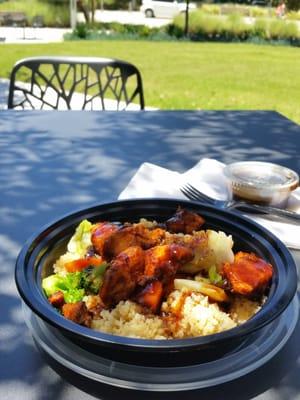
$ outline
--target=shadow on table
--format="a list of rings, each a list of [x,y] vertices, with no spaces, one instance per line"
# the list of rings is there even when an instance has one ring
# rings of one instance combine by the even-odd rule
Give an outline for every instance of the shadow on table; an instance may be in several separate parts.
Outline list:
[[[0,78],[0,110],[8,109],[7,108],[8,94],[9,80]],[[1,37],[0,40],[1,42]]]
[[[276,113],[268,114],[262,111],[254,113],[240,112],[224,112],[224,122],[220,125],[220,113],[213,112],[193,113],[186,111],[178,112],[141,112],[138,125],[134,112],[122,112],[114,114],[113,121],[110,112],[93,112],[93,118],[89,118],[89,112],[72,112],[72,119],[64,120],[64,111],[53,115],[51,111],[42,113],[26,112],[17,113],[12,123],[9,113],[2,113],[0,123],[2,134],[0,165],[2,169],[0,182],[3,204],[13,204],[4,215],[9,227],[13,220],[24,228],[19,234],[22,240],[41,226],[40,221],[48,222],[56,217],[82,208],[116,199],[141,164],[146,161],[181,172],[191,167],[202,157],[213,158],[226,163],[244,160],[263,160],[270,159],[274,162],[300,170],[300,160],[295,140],[300,140],[300,127]],[[10,134],[12,129],[16,134]]]
[[[71,112],[72,118],[65,119],[65,112],[14,112],[13,120],[9,111],[2,111],[0,121],[1,136],[0,181],[1,193],[0,208],[2,237],[9,246],[0,247],[0,254],[11,254],[10,260],[13,264],[21,245],[26,239],[45,225],[68,213],[99,204],[116,200],[119,195],[141,164],[146,161],[181,172],[191,167],[203,157],[214,158],[226,163],[243,160],[264,160],[269,159],[285,166],[300,170],[299,145],[295,146],[296,139],[300,144],[300,127],[276,113],[256,112],[217,112],[211,111],[195,113],[187,111],[171,112],[139,112],[139,120],[136,119],[136,112]],[[7,262],[3,268],[11,277],[14,266]]]
[[[10,296],[1,294],[1,303],[3,312],[0,313],[0,353],[1,357],[0,380],[2,399],[15,399],[20,398],[21,394],[18,389],[21,385],[24,398],[30,399],[57,398],[63,393],[67,385],[57,374],[53,373],[45,363],[42,357],[36,355],[37,351],[24,322],[20,301],[16,296]],[[50,397],[45,396],[45,380],[47,383],[47,391]],[[15,398],[13,388],[17,389],[16,390]]]
[[[140,125],[136,124],[135,113],[116,113],[112,121],[110,113],[93,113],[93,118],[89,118],[89,113],[73,112],[71,124],[67,125],[63,112],[52,114],[52,112],[38,113],[19,112],[12,121],[10,113],[3,112],[0,119],[1,133],[0,185],[1,189],[0,211],[1,217],[0,252],[1,268],[1,302],[7,306],[0,319],[0,332],[7,332],[7,342],[2,342],[1,357],[10,351],[16,364],[11,365],[11,358],[6,361],[6,370],[1,372],[8,381],[24,380],[38,385],[41,374],[47,373],[47,368],[42,362],[36,365],[34,376],[26,375],[26,363],[30,358],[33,345],[22,346],[24,325],[19,314],[21,308],[13,282],[14,262],[22,244],[28,237],[45,225],[66,213],[116,199],[118,195],[141,164],[146,161],[181,172],[191,167],[202,157],[215,158],[226,163],[243,160],[263,160],[270,159],[274,162],[300,170],[299,146],[294,144],[300,137],[300,127],[280,115],[273,113],[224,112],[224,121],[220,126],[220,114],[215,112],[191,113],[187,112],[141,112]],[[283,350],[264,367],[251,374],[254,385],[248,386],[249,376],[222,386],[222,393],[230,393],[230,399],[248,399],[280,383],[282,392],[298,393],[300,389],[298,357],[299,359],[299,343],[293,335],[288,344],[293,350],[294,358],[287,359]],[[190,399],[205,395],[205,400],[216,398],[218,387],[189,393]],[[101,398],[116,398],[121,391],[102,385]],[[59,388],[49,385],[54,399],[64,384],[60,381]],[[124,390],[124,397],[137,398],[142,394]],[[85,391],[87,386],[78,378],[75,384]],[[165,394],[164,398],[173,400],[181,394]],[[98,394],[100,385],[91,385],[92,393]],[[22,352],[20,359],[22,369],[18,368],[18,352]],[[290,399],[294,397],[283,393],[281,399]],[[153,398],[153,394],[143,393],[143,397]],[[289,379],[285,382],[284,378],[289,370]],[[10,338],[9,331],[15,332]]]

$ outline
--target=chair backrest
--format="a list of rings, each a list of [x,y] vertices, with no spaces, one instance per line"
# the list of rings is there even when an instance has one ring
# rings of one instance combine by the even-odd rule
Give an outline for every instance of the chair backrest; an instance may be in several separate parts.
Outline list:
[[[35,15],[32,19],[31,23],[33,27],[38,28],[40,28],[44,26],[44,16],[42,15]]]
[[[34,57],[21,60],[14,65],[11,75],[8,102],[8,108],[23,109],[56,109],[61,110],[65,109],[96,110],[144,110],[144,98],[141,74],[135,66],[127,62],[120,60],[101,58],[75,57]]]

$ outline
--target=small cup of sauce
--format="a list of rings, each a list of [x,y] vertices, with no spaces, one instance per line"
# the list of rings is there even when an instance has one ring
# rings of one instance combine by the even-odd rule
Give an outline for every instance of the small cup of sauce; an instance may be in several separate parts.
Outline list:
[[[227,165],[224,171],[228,180],[233,199],[274,206],[282,208],[286,206],[287,201],[291,192],[299,186],[299,176],[295,171],[279,165],[265,162],[248,161],[246,162],[239,162]]]

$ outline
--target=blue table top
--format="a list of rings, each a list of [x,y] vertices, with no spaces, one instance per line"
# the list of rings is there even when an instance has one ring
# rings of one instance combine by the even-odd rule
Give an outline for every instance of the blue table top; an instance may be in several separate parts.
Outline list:
[[[36,349],[23,320],[20,300],[13,280],[15,259],[25,240],[38,229],[65,214],[97,204],[115,200],[141,164],[146,161],[181,172],[191,167],[203,157],[214,158],[225,163],[247,160],[270,161],[300,171],[300,127],[278,113],[270,111],[163,111],[139,112],[29,111],[23,112],[9,110],[0,112],[0,185],[1,189],[0,206],[1,223],[0,232],[0,279],[1,312],[0,317],[0,399],[62,399],[119,398],[120,394],[125,398],[145,396],[151,398],[158,398],[156,394],[130,392],[98,384],[97,389],[75,380],[64,371],[62,377],[51,369]],[[282,350],[264,366],[246,376],[216,387],[189,393],[189,398],[222,399],[300,399],[299,381],[300,371],[300,345],[297,337],[300,333],[299,320],[295,332]],[[159,398],[179,397],[182,393],[159,395]],[[300,252],[293,252],[296,261],[300,269]]]

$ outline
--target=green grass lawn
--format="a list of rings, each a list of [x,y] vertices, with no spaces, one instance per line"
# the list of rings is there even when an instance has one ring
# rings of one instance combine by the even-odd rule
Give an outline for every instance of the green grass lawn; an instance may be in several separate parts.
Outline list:
[[[83,41],[48,44],[20,44],[16,45],[4,44],[0,46],[0,77],[9,77],[10,71],[15,61],[24,57],[42,55],[72,55],[114,57],[127,60],[137,65],[143,76],[146,105],[166,109],[251,109],[276,110],[296,122],[300,123],[300,65],[299,48],[242,44],[229,44],[174,42],[112,41]]]

